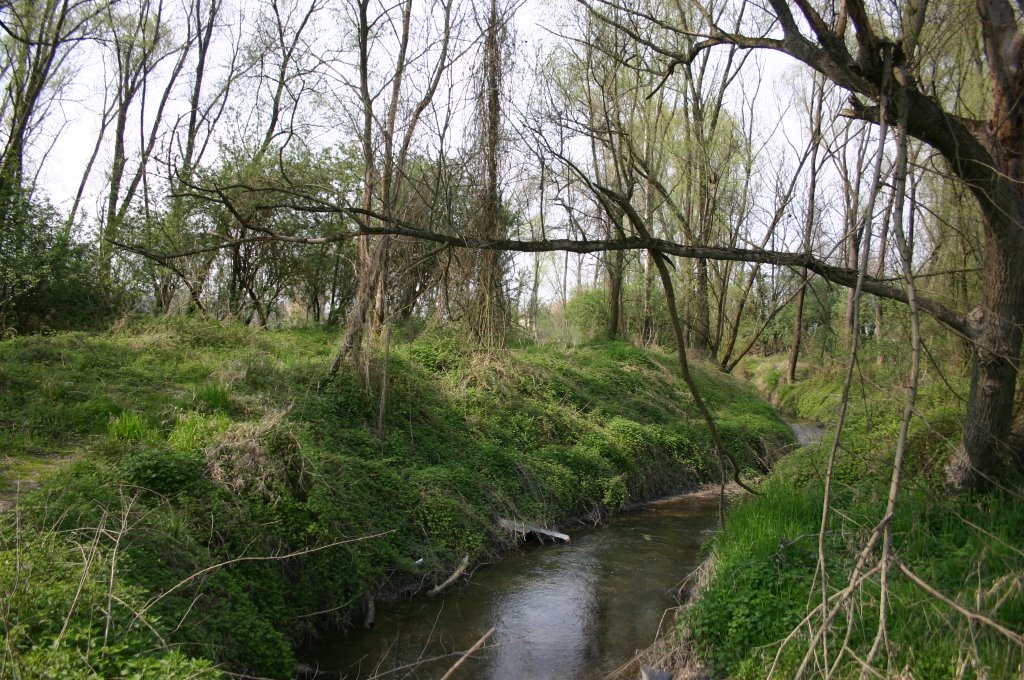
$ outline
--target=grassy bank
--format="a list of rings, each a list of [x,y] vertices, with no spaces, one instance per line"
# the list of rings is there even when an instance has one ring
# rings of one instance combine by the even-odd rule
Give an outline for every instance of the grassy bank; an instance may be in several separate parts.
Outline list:
[[[492,555],[509,539],[494,527],[499,516],[541,523],[614,511],[630,500],[649,498],[710,480],[718,474],[705,432],[669,357],[614,342],[567,350],[534,346],[475,356],[455,338],[430,334],[392,344],[386,362],[378,358],[368,376],[343,375],[324,381],[336,336],[316,329],[262,332],[187,318],[131,326],[110,334],[19,338],[0,343],[0,463],[9,503],[14,479],[42,478],[42,485],[0,516],[0,624],[5,635],[0,677],[134,677],[215,675],[222,669],[268,677],[290,676],[293,645],[320,631],[359,622],[369,601],[407,594],[442,581],[465,554],[476,560]],[[739,383],[709,371],[698,378],[732,452],[752,469],[791,437],[769,406]],[[386,382],[387,400],[377,398]]]
[[[715,568],[708,587],[679,624],[692,635],[697,652],[719,675],[743,678],[765,677],[786,635],[797,633],[781,652],[775,677],[793,677],[803,660],[811,630],[820,630],[820,615],[807,627],[798,627],[809,607],[821,601],[821,577],[816,568],[825,470],[834,430],[828,431],[821,446],[806,447],[783,459],[763,485],[761,496],[743,501],[729,513],[725,529],[710,545]],[[1008,480],[1008,488],[985,495],[954,497],[943,491],[942,465],[958,438],[962,405],[951,390],[966,389],[953,376],[927,375],[910,433],[906,480],[894,518],[894,555],[920,578],[965,609],[983,614],[1012,631],[1024,631],[1024,596],[1021,589],[1024,566],[1024,505],[1020,501],[1021,480]],[[891,368],[861,366],[837,460],[832,507],[825,544],[829,594],[846,586],[857,555],[883,514],[904,395]],[[888,639],[875,666],[882,677],[947,678],[1019,677],[1024,656],[1021,648],[987,624],[967,618],[894,569],[889,582]],[[877,577],[861,587],[832,623],[829,663],[837,665],[834,677],[859,677],[877,631],[880,590]],[[782,409],[800,417],[830,422],[837,414],[842,377],[838,371],[819,370],[800,383],[776,390]],[[752,377],[771,384],[772,366],[762,363],[751,368]],[[866,561],[868,570],[877,563],[877,551]]]

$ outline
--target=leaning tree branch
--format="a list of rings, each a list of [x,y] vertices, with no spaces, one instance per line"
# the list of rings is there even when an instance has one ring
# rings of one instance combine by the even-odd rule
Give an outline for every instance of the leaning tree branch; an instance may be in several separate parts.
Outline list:
[[[685,244],[658,238],[632,236],[624,238],[590,240],[564,239],[521,240],[473,237],[436,232],[378,212],[356,207],[294,205],[274,206],[306,212],[332,214],[345,213],[354,218],[371,217],[381,226],[354,225],[352,229],[318,237],[296,236],[279,233],[260,227],[254,235],[235,239],[223,237],[210,244],[172,253],[158,253],[139,245],[111,240],[113,245],[164,264],[185,257],[222,250],[247,243],[280,242],[309,245],[322,245],[371,236],[398,235],[460,248],[534,253],[560,251],[582,254],[628,250],[649,250],[679,257],[766,264],[807,269],[832,283],[849,288],[856,287],[858,273],[856,269],[831,265],[811,254],[769,250]],[[965,338],[973,340],[977,333],[963,314],[929,298],[918,298],[919,307],[943,325]],[[862,289],[869,294],[907,304],[907,294],[902,288],[894,287],[875,277],[865,276]]]

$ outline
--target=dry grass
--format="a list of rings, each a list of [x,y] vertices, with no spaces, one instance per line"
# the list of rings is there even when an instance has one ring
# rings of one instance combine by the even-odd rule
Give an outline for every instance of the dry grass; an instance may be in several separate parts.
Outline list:
[[[217,443],[209,447],[205,452],[206,465],[210,478],[216,483],[234,494],[251,494],[273,502],[279,500],[280,494],[276,489],[284,488],[289,483],[287,466],[289,456],[280,456],[280,450],[271,451],[267,445],[268,437],[279,429],[288,412],[282,408],[267,412],[259,421],[235,424],[220,437]],[[288,448],[293,452],[299,451],[300,444],[288,431],[282,430],[282,434],[288,439]]]

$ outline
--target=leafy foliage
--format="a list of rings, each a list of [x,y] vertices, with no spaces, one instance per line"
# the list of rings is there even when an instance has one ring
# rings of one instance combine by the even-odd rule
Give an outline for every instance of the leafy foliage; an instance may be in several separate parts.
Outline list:
[[[109,289],[100,282],[95,265],[95,253],[91,247],[74,241],[54,208],[47,203],[34,201],[0,180],[0,337],[10,334],[69,329],[94,328],[110,321],[123,305],[125,292]]]

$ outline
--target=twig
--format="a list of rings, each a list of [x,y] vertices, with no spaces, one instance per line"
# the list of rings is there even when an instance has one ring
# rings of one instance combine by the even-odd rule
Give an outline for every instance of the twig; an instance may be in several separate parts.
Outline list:
[[[896,167],[894,171],[896,186],[892,221],[906,280],[906,287],[911,319],[912,364],[909,379],[909,386],[892,467],[890,486],[885,514],[886,520],[883,539],[881,560],[879,614],[877,632],[862,669],[861,680],[867,680],[876,655],[888,641],[888,615],[889,597],[888,576],[893,557],[893,519],[895,515],[897,499],[900,491],[910,425],[914,414],[919,382],[922,351],[919,308],[917,302],[917,289],[913,271],[912,241],[906,235],[903,225],[903,209],[906,195],[907,173],[907,151],[908,143],[905,102],[905,93],[901,91],[902,107],[897,126],[897,138],[898,142]],[[912,190],[910,198],[913,206],[916,192]],[[887,64],[891,59],[890,52],[886,52]],[[909,233],[914,233],[912,220]]]
[[[89,578],[94,558],[98,555],[99,543],[101,534],[98,530],[94,535],[91,547],[87,552],[83,551],[84,562],[82,567],[82,571],[76,591],[65,617],[61,630],[58,635],[55,646],[59,646],[62,642],[69,626],[75,609]],[[104,526],[108,514],[104,511],[100,519],[99,526]]]
[[[1018,646],[1024,648],[1024,637],[1000,624],[985,615],[970,610],[934,588],[918,576],[900,561],[896,561],[900,569],[912,582],[923,590],[952,608],[970,620],[976,622],[981,623],[994,629]]]
[[[441,678],[440,680],[450,680],[454,673],[471,655],[484,645],[488,638],[495,632],[496,628],[492,626],[478,641],[463,654]]]
[[[211,565],[190,575],[159,595],[152,597],[136,615],[133,620],[139,618],[157,603],[190,582],[214,570],[237,563],[249,561],[270,561],[283,560],[314,553],[342,545],[378,538],[397,531],[393,529],[371,535],[338,541],[328,544],[311,548],[306,548],[282,555],[260,556],[242,556]]]

